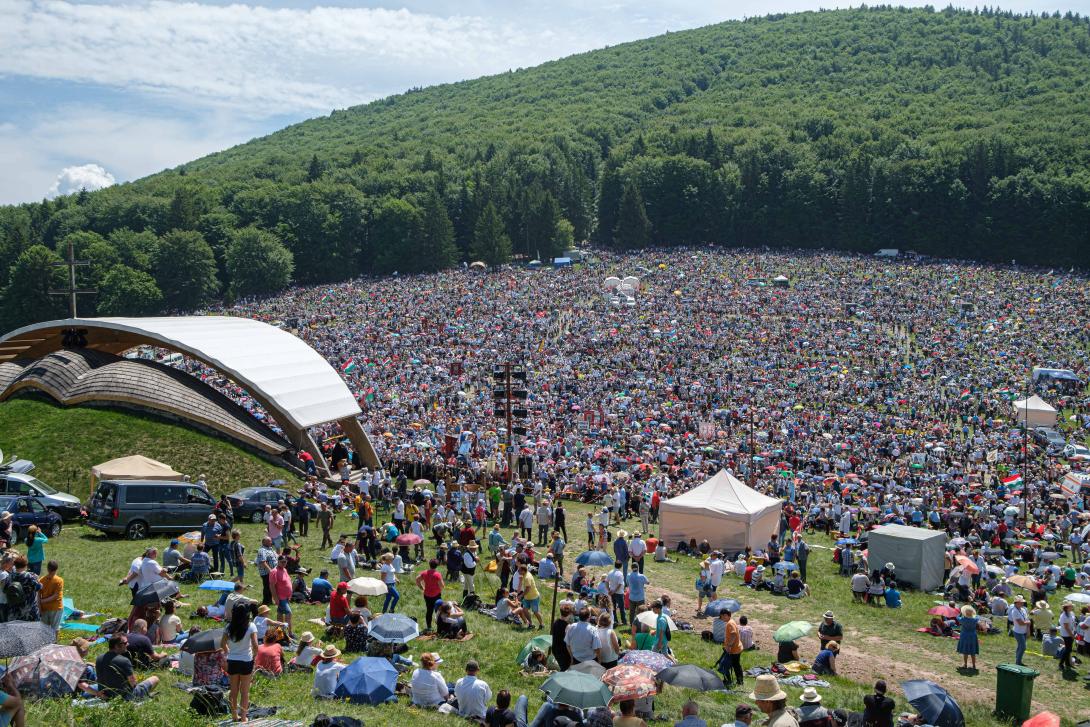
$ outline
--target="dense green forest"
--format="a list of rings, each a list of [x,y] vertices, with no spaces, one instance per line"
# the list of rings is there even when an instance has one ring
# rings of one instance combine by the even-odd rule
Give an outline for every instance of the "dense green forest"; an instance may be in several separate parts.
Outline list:
[[[881,7],[761,17],[656,37],[501,75],[413,91],[304,123],[135,182],[34,204],[0,208],[0,269],[9,269],[0,309],[5,327],[63,314],[63,302],[45,294],[61,273],[50,266],[71,240],[79,257],[91,260],[81,283],[100,289],[87,314],[136,314],[198,307],[220,296],[237,297],[277,290],[292,281],[313,284],[369,273],[427,271],[473,259],[501,262],[512,254],[545,258],[583,239],[614,248],[705,243],[870,250],[893,246],[946,257],[1085,267],[1090,230],[1090,21],[1077,15],[1021,16],[997,10],[964,11]]]

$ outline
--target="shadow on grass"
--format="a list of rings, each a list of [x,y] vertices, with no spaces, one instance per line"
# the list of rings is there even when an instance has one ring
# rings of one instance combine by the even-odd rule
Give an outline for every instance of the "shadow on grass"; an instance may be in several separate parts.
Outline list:
[[[970,667],[958,667],[957,670],[958,673],[964,676],[976,676],[980,673],[978,669]]]

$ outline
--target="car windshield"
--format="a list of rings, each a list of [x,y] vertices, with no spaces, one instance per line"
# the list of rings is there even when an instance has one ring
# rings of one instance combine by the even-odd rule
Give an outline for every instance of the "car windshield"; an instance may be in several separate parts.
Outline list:
[[[254,488],[244,488],[231,494],[230,497],[234,497],[240,499],[249,499],[260,491],[259,488]]]
[[[58,491],[35,477],[28,477],[26,481],[31,485],[39,490],[42,494],[49,495],[57,494]]]

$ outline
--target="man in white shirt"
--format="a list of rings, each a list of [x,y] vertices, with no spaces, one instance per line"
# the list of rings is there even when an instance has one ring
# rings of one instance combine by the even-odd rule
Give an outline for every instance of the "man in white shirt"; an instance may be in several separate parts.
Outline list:
[[[1063,671],[1074,670],[1072,659],[1075,639],[1077,631],[1077,618],[1074,612],[1073,603],[1065,602],[1058,620],[1059,634],[1065,644],[1060,660],[1059,668]]]
[[[1030,623],[1029,615],[1025,607],[1025,600],[1023,596],[1019,595],[1015,597],[1014,604],[1008,609],[1008,620],[1011,626],[1011,630],[1016,642],[1015,663],[1021,666],[1026,647],[1027,636]]]
[[[636,564],[637,571],[642,574],[644,570],[644,556],[646,552],[646,545],[642,538],[640,533],[636,533],[629,543],[629,555]]]
[[[615,561],[613,569],[607,574],[606,579],[607,591],[612,603],[614,623],[619,623],[623,625],[627,625],[627,615],[624,606],[624,598],[625,576],[621,567],[622,565],[620,561]]]
[[[334,660],[340,656],[340,652],[334,645],[328,645],[321,653],[322,659],[316,666],[314,679],[313,692],[315,696],[331,698],[337,685],[340,671],[344,669],[346,665]]]
[[[522,537],[527,540],[531,539],[533,534],[532,530],[533,522],[533,513],[528,503],[519,514],[518,518]]]
[[[714,595],[719,586],[726,569],[726,565],[721,556],[719,550],[712,553],[712,558],[709,563],[709,574],[711,582],[711,589]]]
[[[546,545],[552,522],[552,510],[547,502],[544,502],[537,507],[536,516],[538,531],[538,545],[542,547]]]
[[[567,627],[564,640],[569,649],[573,663],[596,660],[601,646],[601,640],[597,629],[589,624],[590,610],[584,606],[578,612],[578,621]]]
[[[474,660],[469,660],[466,665],[466,675],[458,680],[455,685],[454,693],[458,703],[458,714],[463,717],[480,721],[484,719],[487,710],[488,704],[492,697],[492,690],[486,682],[478,678],[479,664]]]

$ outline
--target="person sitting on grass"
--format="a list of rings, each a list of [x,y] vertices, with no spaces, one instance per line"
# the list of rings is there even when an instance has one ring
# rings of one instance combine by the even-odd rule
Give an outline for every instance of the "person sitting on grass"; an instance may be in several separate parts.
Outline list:
[[[811,594],[809,588],[802,580],[799,571],[795,570],[791,573],[786,585],[786,594],[788,598],[795,599],[800,599]]]
[[[295,653],[287,665],[288,671],[311,671],[321,655],[321,644],[316,641],[314,636],[311,631],[306,631],[300,636]]]
[[[211,560],[205,549],[205,543],[197,543],[196,549],[190,560],[190,579],[198,583],[207,579],[211,569]]]
[[[411,701],[413,705],[426,708],[435,708],[447,702],[450,696],[450,687],[437,667],[442,661],[437,653],[423,653],[421,657],[421,665],[413,672],[410,683],[412,695]]]
[[[12,675],[9,671],[0,683],[0,727],[25,727],[25,717],[26,711],[21,696],[12,679]]]
[[[368,633],[368,627],[366,622],[359,612],[353,611],[349,616],[349,620],[344,629],[344,635],[346,642],[345,653],[365,653]]]
[[[322,569],[317,577],[313,579],[310,588],[310,603],[329,603],[333,592],[333,586],[329,580],[329,571],[326,569]]]
[[[518,600],[509,594],[507,589],[501,588],[496,593],[495,618],[500,621],[513,620],[519,625],[530,629],[532,623],[529,611],[523,608]]]
[[[315,667],[315,671],[312,692],[316,697],[330,699],[334,698],[334,691],[337,685],[340,671],[344,669],[346,665],[337,661],[341,653],[333,644],[326,646],[320,655],[319,660]]]
[[[467,629],[464,611],[457,605],[449,601],[443,601],[439,607],[437,617],[437,634],[438,638],[461,639],[466,635]]]
[[[284,669],[284,655],[282,646],[275,640],[275,634],[267,633],[263,643],[258,648],[254,664],[255,669],[274,677],[281,675]]]
[[[135,677],[132,663],[126,655],[129,643],[127,634],[115,633],[108,641],[108,650],[96,659],[95,669],[98,681],[97,690],[93,687],[89,692],[94,696],[107,700],[118,697],[128,701],[139,701],[151,696],[152,691],[159,681],[158,677],[152,676],[138,683]]]
[[[136,619],[129,634],[127,654],[128,659],[140,668],[162,667],[169,665],[170,657],[168,653],[155,651],[151,639],[147,636],[148,624],[144,619]]]
[[[815,658],[812,669],[815,674],[836,676],[836,658],[840,649],[838,642],[830,641],[818,654]]]

